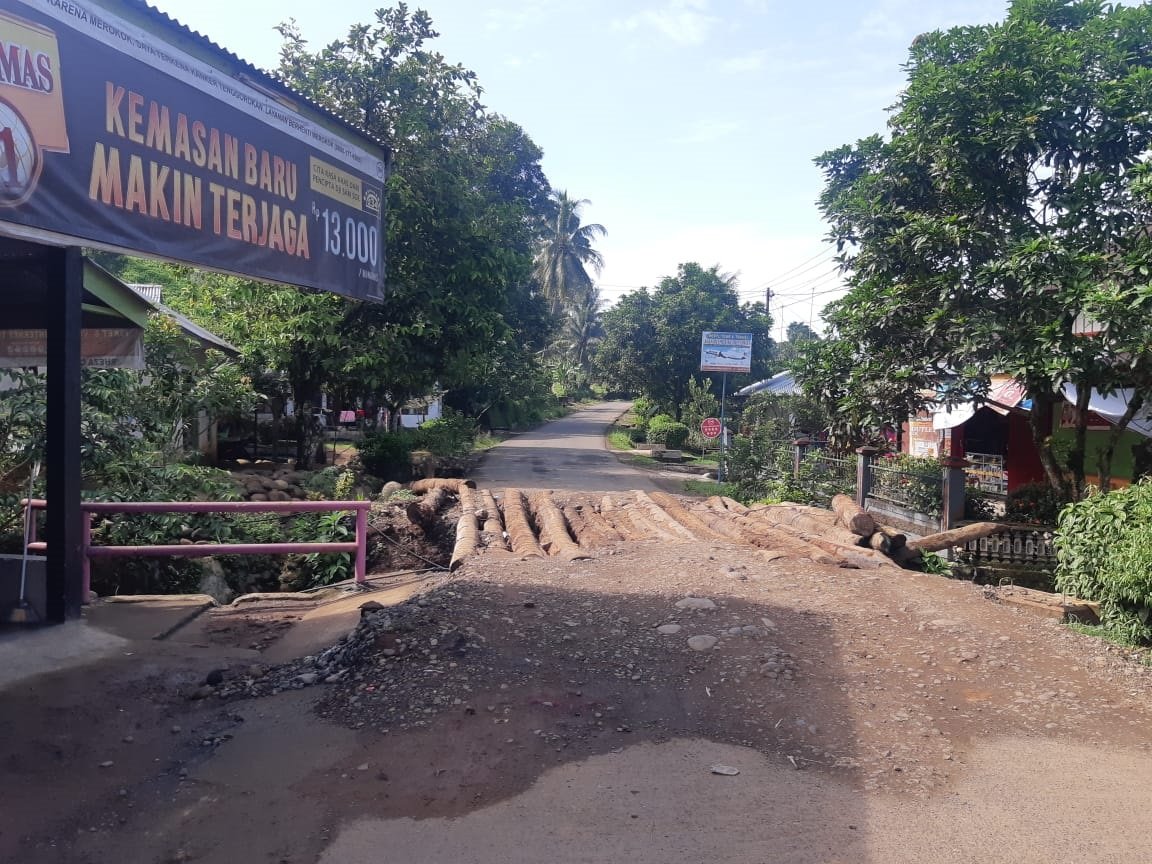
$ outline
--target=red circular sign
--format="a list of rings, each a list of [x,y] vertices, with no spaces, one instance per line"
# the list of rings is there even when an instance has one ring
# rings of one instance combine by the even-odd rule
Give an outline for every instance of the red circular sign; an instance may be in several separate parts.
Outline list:
[[[721,422],[716,418],[710,417],[703,420],[700,427],[702,435],[706,438],[710,439],[714,439],[720,436],[722,429]]]

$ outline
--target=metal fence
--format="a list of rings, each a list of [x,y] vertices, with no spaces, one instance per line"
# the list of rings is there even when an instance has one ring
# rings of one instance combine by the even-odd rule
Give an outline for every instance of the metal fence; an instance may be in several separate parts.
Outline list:
[[[857,486],[857,460],[854,456],[845,458],[834,456],[822,447],[809,447],[804,450],[796,480],[797,484],[805,491],[810,503],[829,507],[832,498],[839,493],[855,497]]]
[[[943,477],[939,470],[933,472],[915,471],[892,467],[873,461],[866,467],[870,474],[869,497],[898,505],[914,512],[939,519],[943,510]]]

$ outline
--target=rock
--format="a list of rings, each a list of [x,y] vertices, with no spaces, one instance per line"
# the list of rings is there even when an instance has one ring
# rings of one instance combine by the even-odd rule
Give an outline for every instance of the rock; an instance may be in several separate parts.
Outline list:
[[[291,485],[287,480],[281,479],[274,479],[272,483],[273,488],[277,490],[285,491],[289,489]]]
[[[268,493],[268,501],[284,502],[293,500],[287,492],[277,489]]]
[[[713,610],[717,608],[715,603],[711,600],[706,598],[690,597],[686,597],[676,602],[675,606],[680,609],[709,610]]]
[[[734,776],[739,775],[740,771],[738,768],[731,766],[720,764],[711,765],[711,773],[714,774],[724,776]]]
[[[688,645],[692,650],[701,652],[711,650],[719,641],[716,637],[708,635],[699,635],[688,638]]]
[[[208,673],[203,684],[210,686],[217,686],[224,681],[225,670],[221,669],[215,669]]]
[[[260,493],[254,493],[249,496],[249,500],[255,502],[265,502],[269,500],[267,495]]]
[[[319,676],[317,673],[311,672],[298,675],[296,679],[297,681],[306,686],[314,684],[318,680]]]
[[[665,635],[674,635],[679,633],[683,629],[681,625],[677,624],[665,624],[656,628],[658,633]]]
[[[387,500],[395,493],[405,488],[403,484],[395,481],[390,481],[384,485],[379,496],[380,500]]]
[[[361,618],[368,614],[377,613],[385,609],[383,605],[376,601],[372,601],[370,600],[360,605]]]
[[[108,760],[103,762],[99,763],[99,767],[106,769],[111,767],[115,764],[112,760]]]

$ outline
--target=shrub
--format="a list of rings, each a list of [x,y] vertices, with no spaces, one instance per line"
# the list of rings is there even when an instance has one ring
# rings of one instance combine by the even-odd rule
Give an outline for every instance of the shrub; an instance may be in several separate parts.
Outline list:
[[[1007,494],[1005,513],[1005,521],[1030,523],[1051,526],[1056,524],[1061,510],[1070,500],[1046,483],[1039,482],[1021,485]]]
[[[464,456],[471,451],[477,430],[474,421],[460,413],[447,411],[442,418],[426,421],[415,432],[415,449],[427,450],[437,456],[448,457]]]
[[[632,443],[643,443],[647,441],[647,433],[644,427],[630,427],[627,431],[629,439]]]
[[[1055,539],[1058,559],[1055,581],[1058,590],[1101,603],[1101,624],[1116,637],[1135,643],[1152,643],[1152,481],[1144,480],[1132,486],[1070,504],[1060,512]]]
[[[380,431],[366,434],[359,448],[359,458],[362,466],[367,472],[384,480],[408,480],[411,474],[410,454],[415,447],[415,440],[412,434],[403,430],[395,432]]]
[[[640,396],[634,400],[631,412],[634,418],[636,425],[640,428],[646,428],[649,422],[657,412],[657,406],[651,399],[645,396]]]
[[[671,449],[677,449],[683,446],[688,439],[689,431],[686,425],[675,420],[668,415],[657,415],[648,423],[647,436],[648,442],[654,444],[662,444]]]

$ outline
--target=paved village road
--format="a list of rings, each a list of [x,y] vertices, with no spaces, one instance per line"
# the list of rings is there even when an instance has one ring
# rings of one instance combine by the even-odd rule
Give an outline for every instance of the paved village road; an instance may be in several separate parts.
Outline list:
[[[490,451],[473,477],[481,488],[539,488],[600,491],[653,490],[659,485],[653,472],[636,469],[621,463],[606,447],[604,437],[606,428],[629,407],[627,402],[607,402],[577,411],[572,414],[511,438]]]

